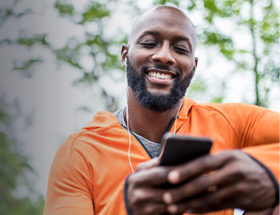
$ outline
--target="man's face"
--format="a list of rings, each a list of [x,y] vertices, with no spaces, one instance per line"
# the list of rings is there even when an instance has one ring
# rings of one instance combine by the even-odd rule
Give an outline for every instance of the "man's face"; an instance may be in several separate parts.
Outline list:
[[[131,36],[129,46],[123,46],[122,55],[123,61],[127,57],[127,65],[128,83],[139,103],[143,106],[156,111],[164,111],[170,109],[175,106],[184,95],[189,84],[196,67],[196,60],[194,57],[194,52],[195,36],[193,28],[189,20],[176,10],[163,8],[165,9],[155,10],[151,13],[146,14],[136,23]]]

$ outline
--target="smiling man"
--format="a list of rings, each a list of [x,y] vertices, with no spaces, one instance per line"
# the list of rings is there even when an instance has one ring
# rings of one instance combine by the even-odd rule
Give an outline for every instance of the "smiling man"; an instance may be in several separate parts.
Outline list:
[[[98,214],[131,214],[135,215],[162,214],[204,213],[219,215],[233,215],[233,208],[242,208],[248,214],[273,214],[273,209],[279,202],[279,113],[246,104],[199,104],[190,99],[183,98],[195,72],[198,61],[195,55],[196,36],[193,24],[183,11],[171,6],[160,6],[144,13],[135,21],[127,45],[123,45],[121,50],[122,62],[127,72],[128,88],[128,102],[126,107],[114,113],[103,111],[97,113],[92,121],[80,131],[70,136],[57,152],[51,169],[44,215],[81,214],[87,215]],[[167,167],[159,166],[159,157],[162,137],[166,132],[183,135],[206,136],[213,139],[211,154],[177,166]],[[177,186],[166,186],[168,182]]]
[[[166,111],[178,105],[179,100],[183,97],[195,71],[197,60],[194,56],[196,37],[194,33],[194,28],[190,20],[182,13],[174,14],[172,10],[165,10],[164,16],[158,11],[150,11],[138,18],[132,31],[128,46],[122,46],[122,56],[123,62],[127,59],[127,69],[128,85],[134,93],[138,102],[143,106],[152,110],[159,111]],[[186,29],[181,27],[186,25]],[[151,12],[153,15],[151,19]]]

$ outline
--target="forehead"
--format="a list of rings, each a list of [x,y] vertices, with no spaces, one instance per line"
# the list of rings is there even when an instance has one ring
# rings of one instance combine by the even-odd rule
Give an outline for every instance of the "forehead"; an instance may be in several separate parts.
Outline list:
[[[133,27],[130,38],[131,42],[133,42],[147,32],[156,32],[164,35],[162,36],[177,37],[184,37],[190,40],[193,45],[195,44],[195,33],[194,28],[191,22],[186,15],[182,12],[176,9],[164,8],[156,9],[145,13],[137,19]]]

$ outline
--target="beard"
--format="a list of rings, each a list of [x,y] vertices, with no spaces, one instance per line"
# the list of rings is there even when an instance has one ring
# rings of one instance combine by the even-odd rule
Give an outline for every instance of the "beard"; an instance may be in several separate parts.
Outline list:
[[[169,110],[176,106],[180,100],[185,94],[194,74],[194,69],[186,77],[182,79],[182,72],[176,72],[176,76],[174,81],[174,85],[168,94],[163,95],[159,94],[154,94],[148,91],[145,81],[145,76],[147,72],[148,67],[146,66],[142,67],[139,76],[136,71],[131,64],[127,56],[127,68],[126,66],[128,85],[132,90],[136,98],[140,105],[144,107],[154,111],[161,112]],[[161,69],[170,70],[170,68],[165,66],[159,65],[155,65],[155,68]]]

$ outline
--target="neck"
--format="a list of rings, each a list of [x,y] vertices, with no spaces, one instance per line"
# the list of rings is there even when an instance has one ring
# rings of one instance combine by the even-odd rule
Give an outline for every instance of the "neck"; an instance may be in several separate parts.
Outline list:
[[[180,106],[181,101],[173,108],[167,111],[161,112],[153,111],[147,108],[141,106],[136,99],[129,88],[128,105],[129,123],[129,129],[135,133],[136,133],[151,141],[159,143],[161,142],[162,137],[167,130],[170,124],[171,120],[175,117]],[[126,120],[127,122],[127,117]]]

